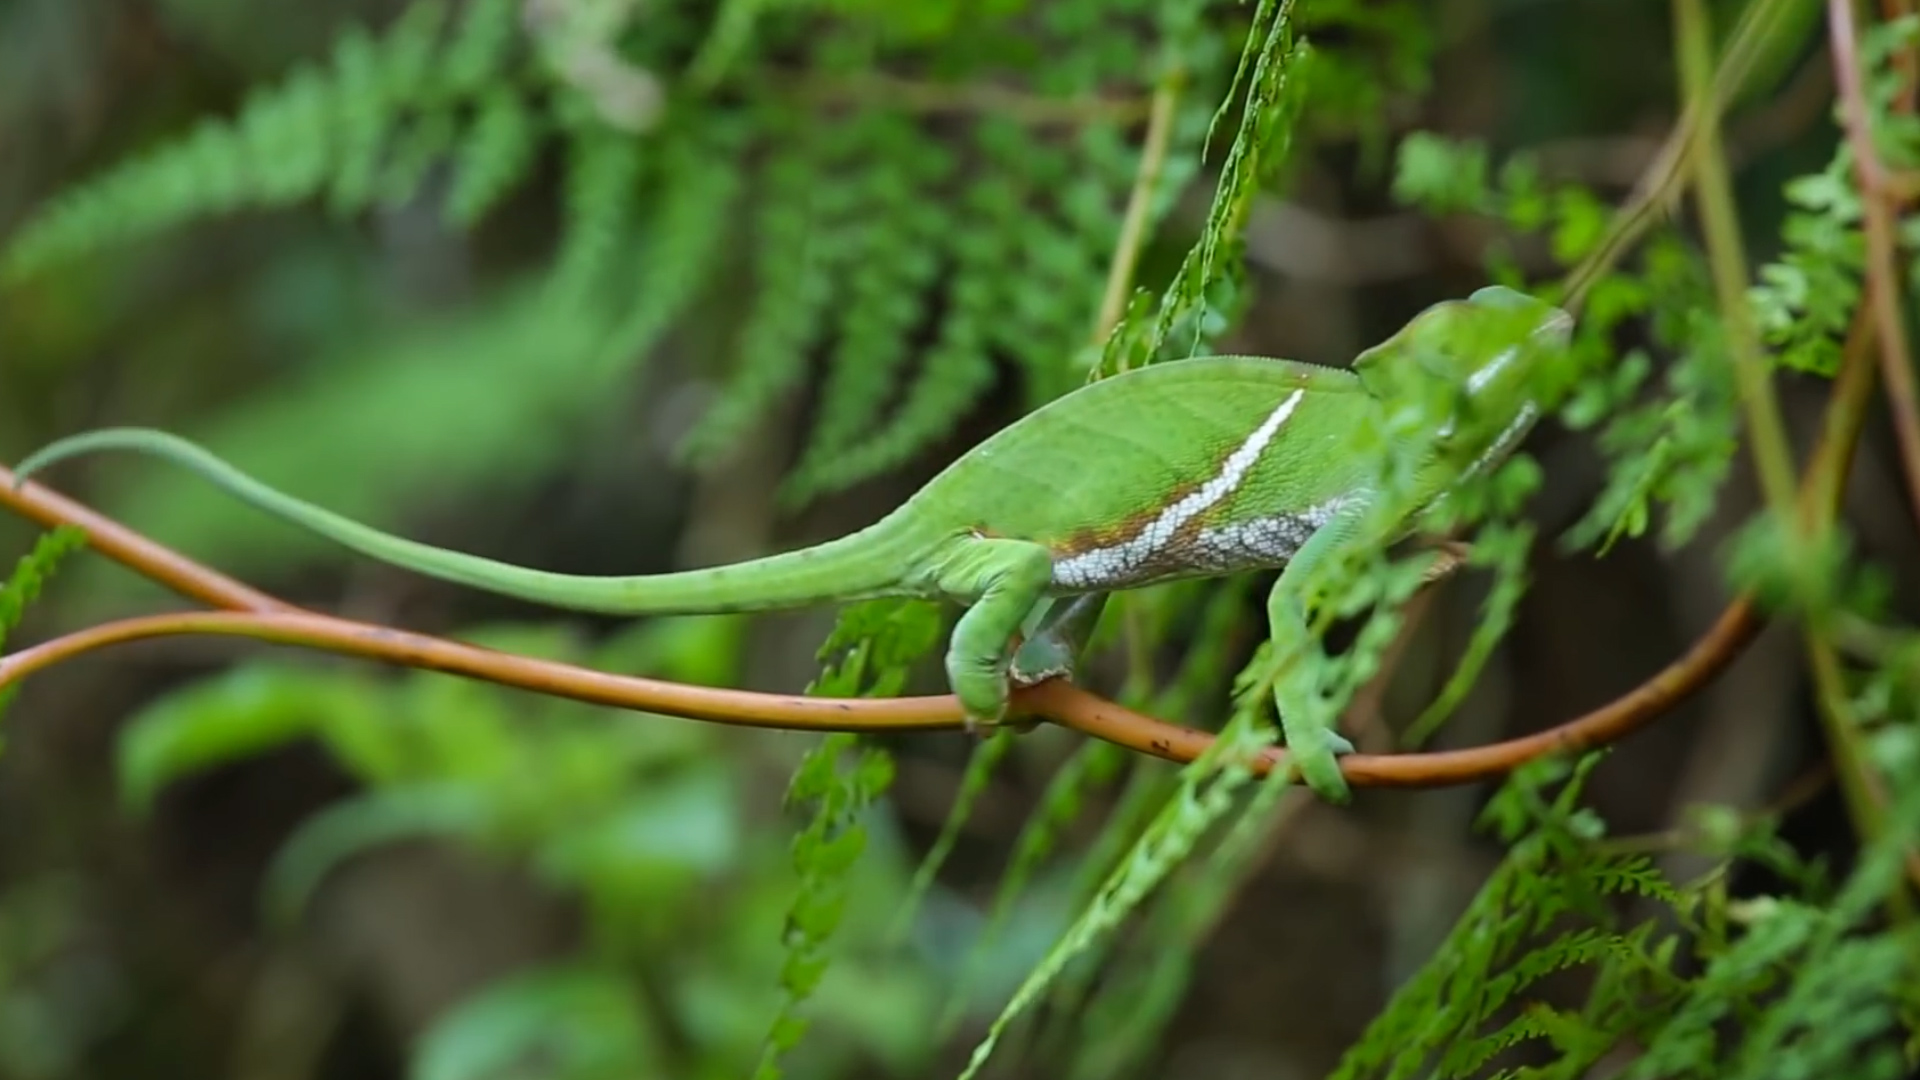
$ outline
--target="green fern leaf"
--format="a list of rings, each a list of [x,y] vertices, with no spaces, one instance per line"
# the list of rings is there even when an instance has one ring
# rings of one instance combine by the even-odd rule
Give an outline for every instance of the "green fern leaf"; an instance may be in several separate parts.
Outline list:
[[[162,145],[64,193],[26,222],[0,256],[0,278],[15,280],[113,244],[135,241],[210,215],[294,204],[328,191],[336,211],[360,211],[378,196],[405,197],[448,140],[450,117],[438,112],[405,144],[398,165],[389,172],[385,151],[405,109],[425,98],[446,11],[443,3],[427,0],[411,5],[379,40],[356,28],[340,36],[330,68],[301,67],[279,85],[253,92],[232,122],[207,121],[186,137]]]
[[[433,82],[439,49],[448,21],[448,7],[444,0],[414,0],[393,23],[384,36],[381,52],[382,82],[388,101],[412,101],[420,99]]]
[[[846,238],[849,270],[818,417],[788,490],[802,492],[808,478],[850,446],[877,418],[894,389],[899,369],[909,356],[909,337],[924,319],[927,292],[940,265],[938,248],[945,219],[931,204],[936,197],[931,188],[950,167],[945,149],[920,135],[904,117],[875,111],[857,125],[864,133],[857,150],[865,158],[864,187],[855,200],[859,209]]]
[[[7,635],[18,626],[26,607],[37,599],[44,584],[65,557],[86,545],[86,534],[73,526],[61,526],[42,535],[28,554],[19,559],[6,581],[0,585],[0,647],[4,647]]]
[[[85,546],[86,534],[72,526],[62,526],[40,536],[31,551],[20,559],[4,583],[0,583],[0,651],[3,651],[8,635],[19,625],[26,607],[37,599],[44,584],[67,555]],[[4,714],[7,705],[17,690],[17,685],[0,692],[0,715]]]
[[[799,478],[781,493],[785,505],[794,506],[818,493],[840,490],[902,464],[930,442],[950,432],[993,385],[995,371],[986,351],[988,316],[982,309],[992,284],[982,276],[956,280],[951,304],[923,371],[898,411],[878,432],[819,467],[812,477]]]
[[[971,754],[954,801],[935,841],[921,861],[895,916],[889,936],[897,939],[905,934],[934,881],[958,840],[960,833],[979,798],[992,780],[995,770],[1005,759],[1017,736],[1012,730],[1002,729],[977,745]]]
[[[1248,760],[1273,742],[1276,732],[1253,723],[1249,712],[1238,711],[1205,753],[1182,770],[1179,787],[1134,846],[1125,862],[1109,877],[1096,898],[1078,916],[1024,980],[974,1050],[960,1080],[972,1080],[986,1064],[1011,1024],[1034,1005],[1069,965],[1097,945],[1162,882],[1230,807],[1235,793],[1252,777],[1244,767],[1228,763]]]
[[[1269,775],[1262,779],[1215,849],[1186,866],[1168,885],[1125,961],[1102,977],[1099,997],[1080,1022],[1085,1050],[1075,1064],[1077,1077],[1090,1078],[1112,1075],[1151,1051],[1185,997],[1196,957],[1245,882],[1302,795],[1283,775]]]
[[[169,694],[133,716],[117,741],[117,774],[122,803],[139,814],[149,811],[162,788],[187,776],[246,758],[316,733],[336,723],[349,730],[380,726],[384,712],[372,685],[337,674],[262,664],[242,667]]]
[[[741,435],[778,399],[802,381],[809,351],[820,341],[825,329],[825,316],[837,293],[836,277],[843,245],[842,236],[817,203],[832,185],[818,157],[819,134],[804,128],[768,164],[755,225],[756,271],[761,286],[738,339],[739,370],[681,446],[684,458],[708,465],[732,448]]]
[[[337,92],[337,126],[338,158],[328,192],[329,209],[342,216],[360,211],[372,202],[387,140],[399,120],[397,107],[387,94],[386,83],[381,74],[380,45],[360,27],[351,27],[341,36],[334,49],[331,81]]]
[[[806,1027],[797,1010],[815,991],[829,963],[825,948],[846,910],[848,876],[866,847],[866,832],[859,820],[892,782],[892,760],[880,749],[858,750],[858,737],[846,734],[827,735],[801,762],[788,792],[789,802],[815,806],[811,823],[793,840],[793,864],[801,880],[788,910],[785,961],[782,971],[783,1001],[764,1044],[754,1076],[757,1080],[776,1080],[781,1075],[780,1058],[797,1043]],[[839,769],[842,756],[854,755],[852,768]]]
[[[575,129],[569,142],[564,225],[560,249],[550,283],[555,303],[576,303],[599,294],[629,243],[637,188],[642,176],[643,159],[639,140],[613,129],[597,125]]]
[[[521,95],[510,89],[494,89],[482,92],[479,111],[467,136],[460,142],[453,161],[453,177],[446,201],[446,216],[452,224],[469,228],[485,216],[530,169],[543,128]]]
[[[265,874],[264,900],[269,921],[283,928],[294,924],[324,880],[345,860],[375,847],[424,836],[480,840],[486,838],[502,809],[499,800],[479,785],[452,781],[444,783],[400,785],[375,789],[327,807],[307,819],[276,853]]]
[[[624,311],[608,333],[595,371],[609,375],[629,370],[695,303],[720,270],[742,181],[737,165],[735,140],[717,127],[700,134],[666,139],[661,149],[663,178],[652,211],[640,231],[642,265],[630,296],[615,291],[613,302]]]
[[[1243,68],[1253,56],[1246,98],[1235,137],[1221,165],[1221,176],[1201,235],[1169,285],[1155,329],[1152,350],[1156,356],[1178,326],[1188,325],[1192,337],[1186,355],[1198,352],[1207,333],[1205,321],[1198,317],[1206,306],[1208,291],[1216,287],[1216,268],[1237,255],[1249,203],[1260,177],[1271,172],[1285,159],[1294,119],[1303,94],[1288,76],[1305,53],[1306,43],[1293,39],[1293,0],[1261,0],[1241,61]]]
[[[449,38],[436,68],[436,75],[448,96],[457,99],[477,97],[497,88],[494,80],[504,72],[521,17],[522,0],[469,0]]]
[[[943,1028],[949,1030],[958,1023],[976,982],[1028,885],[1051,854],[1063,834],[1083,812],[1089,790],[1110,781],[1124,762],[1124,752],[1108,743],[1088,739],[1054,772],[1036,810],[1023,824],[1007,868],[996,889],[986,923],[970,951],[966,969],[950,993]]]

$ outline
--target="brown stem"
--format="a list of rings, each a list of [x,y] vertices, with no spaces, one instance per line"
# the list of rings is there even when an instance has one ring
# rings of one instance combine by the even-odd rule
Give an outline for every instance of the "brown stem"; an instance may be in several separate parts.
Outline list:
[[[1140,254],[1146,240],[1153,200],[1169,149],[1176,111],[1185,80],[1184,72],[1176,68],[1163,75],[1153,96],[1147,131],[1142,142],[1141,157],[1125,211],[1121,230],[1098,311],[1093,337],[1095,346],[1103,343],[1120,321],[1125,309]]]
[[[297,612],[301,609],[206,567],[34,482],[17,483],[12,471],[0,465],[0,505],[49,528],[70,524],[85,533],[90,548],[185,596],[218,608],[262,612]]]
[[[0,689],[78,655],[115,644],[176,635],[242,636],[275,644],[298,646],[462,676],[594,704],[661,713],[731,725],[799,730],[876,731],[958,729],[962,724],[958,705],[951,696],[868,699],[833,699],[722,689],[604,673],[568,664],[505,653],[426,635],[301,610],[188,612],[135,617],[91,627],[0,658]]]
[[[0,689],[86,652],[114,644],[172,635],[241,636],[277,644],[299,646],[463,676],[585,702],[739,726],[818,731],[923,731],[961,728],[961,710],[951,695],[877,699],[833,699],[711,688],[599,672],[567,664],[502,653],[426,635],[305,612],[228,611],[183,613],[129,618],[73,633],[0,659]],[[1392,755],[1352,755],[1341,760],[1348,778],[1359,786],[1430,787],[1487,779],[1546,754],[1579,751],[1614,741],[1651,721],[1700,688],[1729,663],[1760,626],[1749,605],[1736,602],[1695,646],[1658,675],[1613,703],[1547,731],[1473,749]],[[1057,679],[1014,692],[1015,711],[1174,762],[1190,762],[1211,745],[1214,735],[1145,716]],[[1286,751],[1273,747],[1254,766],[1261,772],[1287,761]]]
[[[1901,453],[1911,510],[1920,522],[1920,389],[1916,388],[1904,323],[1899,307],[1894,217],[1901,192],[1892,184],[1874,146],[1857,53],[1852,0],[1828,0],[1830,44],[1847,135],[1861,189],[1867,256],[1867,291],[1876,323],[1881,371]]]
[[[826,699],[719,689],[602,673],[580,667],[500,653],[435,637],[304,612],[179,555],[35,484],[15,489],[10,471],[0,467],[0,502],[46,525],[71,524],[85,531],[96,550],[177,591],[232,610],[141,617],[90,628],[0,659],[0,687],[10,686],[34,672],[105,645],[175,634],[240,635],[450,673],[589,702],[746,726],[827,730],[933,730],[960,727],[960,711],[952,696],[884,699]],[[1363,786],[1434,786],[1487,778],[1546,753],[1584,749],[1617,738],[1647,723],[1699,687],[1731,661],[1759,625],[1748,604],[1735,603],[1691,651],[1648,682],[1610,705],[1549,731],[1475,749],[1419,754],[1355,755],[1342,762],[1352,781]],[[1191,761],[1212,743],[1213,735],[1144,716],[1056,679],[1015,693],[1016,709],[1111,742],[1173,761]],[[1287,759],[1277,748],[1259,762],[1262,770]]]

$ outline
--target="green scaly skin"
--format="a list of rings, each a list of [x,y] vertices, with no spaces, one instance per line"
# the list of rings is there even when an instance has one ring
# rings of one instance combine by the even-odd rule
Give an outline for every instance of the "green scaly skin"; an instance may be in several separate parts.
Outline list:
[[[810,548],[711,569],[625,577],[590,577],[546,572],[441,549],[384,533],[269,488],[186,440],[148,429],[105,429],[58,440],[20,465],[20,479],[65,458],[98,450],[138,450],[184,466],[249,504],[321,534],[365,556],[443,580],[560,608],[621,615],[760,611],[884,596],[952,599],[965,606],[944,659],[950,682],[971,723],[997,723],[1006,715],[1010,668],[1025,682],[1070,667],[1073,646],[1057,638],[1062,624],[1084,631],[1100,605],[1080,602],[1050,621],[1054,601],[1184,578],[1281,567],[1268,604],[1273,644],[1282,656],[1311,641],[1304,583],[1316,565],[1349,545],[1386,545],[1418,531],[1422,516],[1463,476],[1489,467],[1510,452],[1541,411],[1534,391],[1544,367],[1564,354],[1572,319],[1559,309],[1499,286],[1429,308],[1390,339],[1359,356],[1350,371],[1257,357],[1206,357],[1149,366],[1084,386],[1013,423],[957,460],[897,509],[866,529]],[[1301,692],[1283,679],[1275,698],[1286,739],[1309,787],[1335,802],[1349,797],[1336,757],[1353,749],[1344,738],[1286,699]],[[1464,408],[1399,428],[1387,449],[1414,480],[1389,506],[1373,485],[1379,461],[1352,449],[1351,434],[1409,401],[1431,398],[1442,384]],[[1012,643],[1022,631],[1030,644],[1016,664]]]

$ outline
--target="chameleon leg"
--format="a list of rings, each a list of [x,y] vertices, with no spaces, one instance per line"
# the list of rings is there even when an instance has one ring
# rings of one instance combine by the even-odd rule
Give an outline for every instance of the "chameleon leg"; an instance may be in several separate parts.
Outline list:
[[[1094,593],[1073,598],[1061,612],[1059,604],[1053,605],[1034,626],[1027,627],[1025,639],[1013,658],[1009,673],[1013,683],[1019,686],[1033,685],[1056,676],[1072,677],[1077,659],[1098,622],[1110,593]]]
[[[970,599],[970,606],[954,626],[945,660],[949,681],[971,724],[999,722],[1004,716],[1008,698],[1008,672],[1012,641],[1037,605],[1042,603],[1052,576],[1052,556],[1045,546],[1024,541],[1000,539],[973,539],[964,542],[942,559],[933,577],[940,589],[950,595]]]
[[[1340,514],[1317,530],[1298,550],[1284,568],[1269,595],[1268,610],[1273,649],[1285,665],[1274,689],[1276,706],[1289,751],[1307,785],[1321,797],[1340,804],[1350,800],[1350,788],[1338,764],[1336,756],[1354,752],[1353,744],[1332,728],[1338,717],[1324,717],[1312,705],[1319,695],[1319,667],[1308,652],[1317,650],[1308,621],[1309,605],[1305,589],[1314,569],[1325,557],[1352,542],[1369,508],[1358,502],[1343,509]]]

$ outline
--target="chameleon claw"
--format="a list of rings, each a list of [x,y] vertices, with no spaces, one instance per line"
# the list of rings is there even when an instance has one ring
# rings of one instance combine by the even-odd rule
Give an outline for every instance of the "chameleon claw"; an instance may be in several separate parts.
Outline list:
[[[1334,804],[1343,805],[1351,801],[1351,789],[1336,759],[1343,753],[1332,740],[1347,744],[1345,752],[1352,752],[1351,744],[1338,736],[1332,736],[1330,740],[1315,746],[1290,747],[1301,778],[1316,795]]]
[[[1349,803],[1352,791],[1337,760],[1341,757],[1354,753],[1356,749],[1351,741],[1333,729],[1287,722],[1288,711],[1281,710],[1282,728],[1299,779],[1319,797],[1337,805]]]

